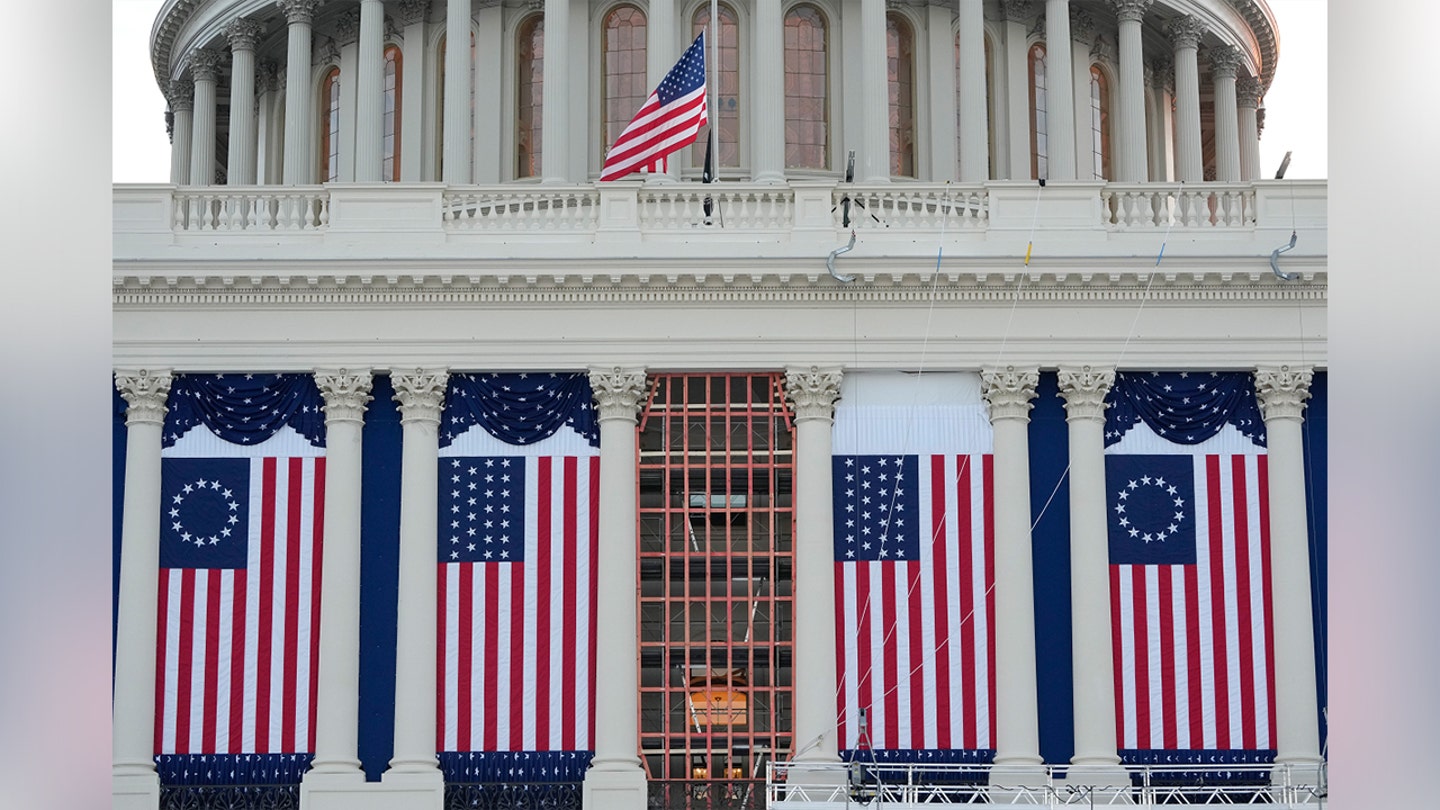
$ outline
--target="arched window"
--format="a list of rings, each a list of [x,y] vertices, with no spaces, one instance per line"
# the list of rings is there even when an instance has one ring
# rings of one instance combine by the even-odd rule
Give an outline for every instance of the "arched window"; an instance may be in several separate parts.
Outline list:
[[[915,177],[915,105],[914,42],[913,29],[901,14],[889,13],[887,17],[887,75],[889,108],[890,174],[896,176]]]
[[[516,178],[537,177],[541,174],[544,37],[544,16],[537,14],[526,19],[519,28],[517,41],[516,132]]]
[[[1111,156],[1109,86],[1105,76],[1097,64],[1090,67],[1090,97],[1092,136],[1093,166],[1095,179],[1111,179]]]
[[[1048,177],[1046,98],[1046,51],[1044,45],[1037,43],[1030,48],[1028,60],[1029,71],[1031,170],[1033,179]]]
[[[647,21],[644,13],[634,6],[621,4],[606,15],[602,32],[602,99],[603,121],[602,137],[603,151],[617,138],[644,103],[649,93],[647,78]]]
[[[983,42],[987,123],[987,152],[989,164],[987,167],[988,177],[996,177],[996,169],[997,161],[995,139],[996,125],[994,103],[993,60],[991,39],[987,36],[982,36]],[[957,31],[955,38],[956,108],[956,133],[957,165],[959,164],[960,136],[964,129],[962,123],[964,113],[960,98],[960,87],[963,79],[962,74],[960,35]]]
[[[785,15],[784,26],[785,140],[785,164],[787,168],[824,169],[829,168],[828,29],[825,17],[816,7],[806,4],[794,7]]]
[[[718,127],[718,142],[717,166],[739,166],[739,88],[739,34],[738,17],[732,8],[722,3],[718,7],[719,24],[717,56],[718,68],[712,74],[707,54],[707,82],[718,82],[718,100],[714,96],[715,90],[707,87],[716,103],[708,111],[710,124],[702,128],[696,143],[691,149],[693,166],[703,166],[706,144],[710,136],[710,126]],[[708,4],[698,8],[692,19],[691,38],[697,37],[710,21],[710,10]]]
[[[401,94],[402,58],[400,49],[393,45],[384,48],[383,87],[383,109],[382,178],[392,181],[400,181],[400,135],[401,117],[400,110]]]
[[[338,67],[332,67],[322,79],[320,97],[320,123],[319,128],[321,135],[320,151],[321,161],[319,176],[319,182],[336,182],[339,178],[339,160],[338,156],[340,119],[340,72]]]

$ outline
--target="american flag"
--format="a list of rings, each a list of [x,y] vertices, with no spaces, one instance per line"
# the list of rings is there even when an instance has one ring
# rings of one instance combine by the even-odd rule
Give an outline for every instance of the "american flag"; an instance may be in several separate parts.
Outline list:
[[[664,171],[666,156],[694,142],[701,127],[708,122],[706,92],[704,35],[703,31],[667,74],[612,145],[604,161],[600,180],[615,180],[636,171]]]
[[[1113,646],[1119,748],[1129,750],[1250,750],[1275,748],[1274,650],[1267,501],[1267,460],[1263,450],[1233,432],[1193,447],[1170,445],[1142,425],[1106,452],[1106,476],[1109,529]]]
[[[490,751],[577,751],[590,749],[593,729],[595,567],[597,563],[598,451],[569,429],[524,448],[505,445],[478,428],[467,431],[441,452],[439,485],[438,590],[439,609],[437,749],[443,752]]]
[[[318,646],[325,461],[324,457],[260,455],[262,447],[237,448],[237,457],[191,457],[166,450],[161,466],[162,510],[159,586],[155,746],[156,754],[305,753],[313,750]],[[214,447],[225,444],[211,434],[200,440]]]

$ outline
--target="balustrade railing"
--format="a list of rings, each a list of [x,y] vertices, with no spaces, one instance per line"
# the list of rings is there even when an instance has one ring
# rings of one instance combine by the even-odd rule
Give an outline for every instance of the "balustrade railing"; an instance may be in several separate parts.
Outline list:
[[[1101,191],[1102,225],[1117,230],[1156,228],[1238,228],[1253,227],[1256,223],[1255,189],[1252,184],[1225,184],[1207,183],[1202,185],[1168,184],[1125,184],[1109,183]]]
[[[787,187],[736,187],[731,184],[678,184],[639,190],[639,220],[641,230],[663,231],[709,226],[756,231],[789,231],[794,225],[794,192]]]
[[[833,192],[834,222],[837,227],[879,227],[914,230],[948,230],[983,229],[989,220],[989,199],[987,190],[979,186],[961,187],[901,184],[891,186],[871,187],[840,186]]]
[[[304,231],[321,229],[329,224],[329,192],[321,187],[218,187],[187,187],[176,190],[174,200],[174,230],[181,232],[281,231]]]
[[[552,231],[583,232],[595,229],[599,208],[599,193],[592,188],[555,188],[536,186],[499,191],[492,189],[447,190],[443,196],[443,221],[445,229],[455,231]]]

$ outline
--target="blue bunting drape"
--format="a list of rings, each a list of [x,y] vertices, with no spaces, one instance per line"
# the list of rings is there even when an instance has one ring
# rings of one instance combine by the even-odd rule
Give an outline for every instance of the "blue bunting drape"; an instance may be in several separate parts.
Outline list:
[[[163,446],[170,446],[193,427],[203,424],[222,439],[236,444],[253,445],[265,441],[286,425],[290,425],[314,446],[324,447],[325,429],[322,398],[312,376],[307,374],[219,374],[211,375],[179,374],[172,381],[164,429]]]
[[[444,447],[472,426],[478,425],[500,440],[513,445],[528,445],[547,438],[567,426],[585,438],[593,446],[599,447],[599,436],[590,383],[587,374],[531,373],[451,374],[448,384],[440,434],[440,446]]]
[[[1252,376],[1249,372],[1153,372],[1119,372],[1109,395],[1105,432],[1105,446],[1114,445],[1135,425],[1142,421],[1159,435],[1177,444],[1194,445],[1213,437],[1228,423],[1258,446],[1265,446],[1264,426],[1254,391]]]
[[[278,785],[299,784],[304,773],[309,769],[314,754],[304,753],[285,754],[239,754],[157,755],[155,759],[160,782],[167,787],[198,785]]]
[[[527,783],[550,782],[582,782],[593,755],[593,751],[521,751],[517,752],[441,752],[438,755],[446,783]]]

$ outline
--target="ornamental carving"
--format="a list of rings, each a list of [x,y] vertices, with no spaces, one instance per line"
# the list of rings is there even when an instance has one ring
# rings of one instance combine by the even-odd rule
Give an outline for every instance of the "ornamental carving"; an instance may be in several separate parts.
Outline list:
[[[340,50],[334,38],[327,37],[323,43],[316,49],[312,59],[312,66],[338,62],[340,58]]]
[[[1206,31],[1202,22],[1193,16],[1185,15],[1172,20],[1167,28],[1167,33],[1174,49],[1197,48],[1200,40]]]
[[[362,422],[367,403],[371,401],[372,375],[368,372],[352,373],[343,368],[336,371],[316,371],[315,382],[324,400],[323,408],[327,425],[339,422]]]
[[[168,370],[155,372],[143,369],[133,372],[116,372],[114,381],[117,389],[128,405],[126,412],[126,426],[138,424],[153,424],[163,426],[167,410],[166,401],[171,387],[172,375]]]
[[[399,5],[398,17],[402,26],[408,26],[423,23],[428,13],[430,0],[404,0]]]
[[[1033,368],[1018,369],[1014,366],[982,370],[982,393],[989,406],[991,423],[1003,419],[1016,419],[1028,421],[1039,380],[1038,370]]]
[[[339,45],[344,46],[358,41],[359,36],[361,12],[357,7],[342,13],[336,22],[334,38]]]
[[[188,112],[193,110],[193,83],[179,80],[169,82],[168,90],[166,94],[167,100],[172,111],[184,111]]]
[[[1002,10],[1004,17],[1007,21],[1023,23],[1029,19],[1032,15],[1032,5],[1030,0],[1004,0],[1001,4]]]
[[[402,424],[412,422],[430,423],[438,427],[448,379],[448,371],[443,369],[417,369],[413,372],[392,372],[391,379],[395,392],[393,399],[400,404]]]
[[[1115,381],[1116,373],[1112,367],[1094,367],[1086,365],[1077,367],[1063,365],[1058,371],[1059,390],[1065,401],[1067,421],[1088,420],[1103,422],[1107,405],[1105,398]]]
[[[216,81],[223,52],[218,50],[206,48],[193,51],[189,57],[189,70],[194,81]]]
[[[1310,388],[1313,377],[1313,367],[1275,366],[1259,366],[1254,374],[1256,394],[1263,418],[1268,422],[1273,419],[1302,419],[1305,401],[1311,397]]]
[[[1155,58],[1148,63],[1151,71],[1153,86],[1164,89],[1174,95],[1174,62],[1168,58]]]
[[[1097,36],[1090,50],[1089,54],[1092,61],[1100,61],[1114,64],[1117,61],[1115,56],[1116,52],[1111,40],[1102,34]]]
[[[1248,76],[1239,76],[1236,81],[1236,90],[1237,106],[1254,108],[1258,107],[1261,93],[1260,83],[1255,78]]]
[[[292,25],[301,24],[310,24],[313,20],[314,13],[324,0],[277,0],[276,4],[284,13],[288,24]]]
[[[264,33],[265,27],[262,23],[245,18],[237,18],[226,25],[224,31],[233,51],[254,51],[260,36]]]
[[[1069,11],[1069,23],[1072,40],[1079,43],[1088,45],[1093,42],[1095,35],[1095,20],[1090,14],[1075,6],[1070,6]]]
[[[279,77],[279,66],[274,60],[264,60],[258,63],[256,74],[256,87],[263,91],[278,91],[280,86]]]
[[[609,369],[591,368],[588,373],[595,403],[598,409],[599,420],[623,419],[633,423],[636,419],[640,402],[646,393],[647,387],[646,375],[643,369],[628,369],[614,367]]]
[[[1119,23],[1132,22],[1142,22],[1145,14],[1153,4],[1153,0],[1111,0]]]
[[[835,402],[840,398],[840,389],[843,373],[839,368],[821,368],[813,366],[807,369],[787,369],[785,383],[786,395],[793,403],[796,421],[815,419],[832,420]]]
[[[1209,61],[1213,79],[1235,78],[1241,59],[1240,51],[1233,46],[1221,45],[1208,49]]]

